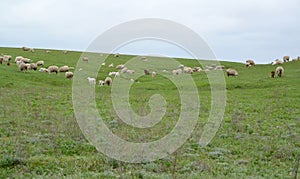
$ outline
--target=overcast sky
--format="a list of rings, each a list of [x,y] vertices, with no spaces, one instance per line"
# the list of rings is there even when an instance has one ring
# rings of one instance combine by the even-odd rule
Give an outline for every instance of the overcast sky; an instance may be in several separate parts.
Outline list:
[[[18,47],[25,46],[39,48],[85,50],[94,39],[102,33],[114,26],[124,22],[141,18],[159,18],[171,20],[186,26],[200,35],[208,44],[214,52],[217,58],[223,60],[243,62],[250,57],[259,63],[268,63],[285,55],[289,55],[293,58],[300,56],[300,25],[299,21],[300,15],[300,0],[294,0],[187,0],[181,1],[165,0],[54,0],[0,0],[1,9],[0,22],[0,46],[9,47]],[[185,56],[185,54],[176,49],[165,44],[147,41],[149,42],[132,44],[120,49],[120,53],[148,54],[158,54],[170,56]],[[148,46],[147,50],[143,48]]]

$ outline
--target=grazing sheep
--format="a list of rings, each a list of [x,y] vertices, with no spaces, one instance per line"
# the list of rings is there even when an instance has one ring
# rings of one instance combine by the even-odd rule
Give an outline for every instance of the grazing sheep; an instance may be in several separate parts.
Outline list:
[[[31,47],[30,52],[34,53],[36,51],[32,48]]]
[[[118,72],[109,72],[109,76],[116,76],[116,77],[120,76],[120,73]]]
[[[12,58],[12,56],[10,55],[3,55],[3,61],[6,62],[10,61]]]
[[[99,80],[99,83],[97,83],[101,86],[104,86],[105,82],[103,80]]]
[[[86,57],[82,57],[83,62],[84,61],[88,61],[89,59],[89,58],[85,56]]]
[[[246,61],[246,67],[255,66],[255,62],[253,60],[249,59],[247,60]]]
[[[29,51],[31,49],[29,48],[24,46],[23,48],[22,46],[23,51]]]
[[[23,57],[24,56],[17,56],[15,59],[15,63],[19,62],[17,61],[22,61]]]
[[[120,57],[120,55],[121,54],[117,53],[113,56],[117,58],[118,57]]]
[[[238,72],[234,69],[228,69],[226,70],[228,78],[230,76],[238,76]]]
[[[116,69],[120,70],[124,68],[125,66],[122,64],[119,65],[118,66],[117,64]]]
[[[69,67],[66,65],[61,67],[60,67],[58,71],[59,72],[68,72],[69,71]]]
[[[225,66],[218,66],[214,69],[218,70],[222,70],[225,69]]]
[[[150,75],[150,70],[146,69],[144,71],[145,76],[146,75]]]
[[[129,68],[126,72],[126,73],[133,74],[136,72],[133,70],[129,70]]]
[[[44,61],[41,60],[41,61],[36,62],[37,66],[44,66]]]
[[[109,68],[113,68],[114,67],[113,63],[108,66]]]
[[[22,58],[21,62],[22,61],[24,63],[30,63],[31,59],[26,58]]]
[[[284,56],[283,59],[284,62],[289,62],[290,57],[288,56]]]
[[[68,80],[69,79],[73,78],[74,75],[73,72],[68,72],[70,71],[66,72],[65,71],[65,76]]]
[[[177,69],[172,71],[173,75],[178,75],[182,73],[182,69]]]
[[[190,67],[184,67],[183,69],[184,73],[192,74],[193,73],[193,69]]]
[[[48,73],[51,74],[53,72],[55,72],[57,75],[59,68],[56,66],[49,66],[48,69]]]
[[[122,73],[126,73],[128,69],[129,68],[125,67],[123,68],[122,68],[120,72]]]
[[[152,74],[152,78],[155,78],[157,74],[157,73],[153,71]]]
[[[44,68],[40,68],[39,71],[42,72],[48,72],[48,69]]]
[[[48,53],[52,52],[49,50],[44,51],[47,53]]]
[[[275,71],[271,71],[271,78],[274,78],[275,76]]]
[[[278,59],[276,59],[275,62],[270,63],[273,65],[283,64],[282,63],[284,62]]]
[[[178,68],[183,70],[184,69],[184,65],[180,64],[178,67]]]
[[[110,77],[106,77],[104,81],[105,81],[105,85],[106,83],[109,87],[112,83],[112,79]]]
[[[67,54],[68,52],[69,51],[65,50],[64,49],[63,54]]]
[[[279,78],[280,77],[281,77],[284,71],[284,68],[282,66],[278,66],[275,71],[276,71],[276,72]]]
[[[21,63],[19,66],[19,70],[22,71],[27,71],[27,65],[25,63]]]
[[[89,82],[89,84],[94,86],[96,83],[96,79],[94,78],[89,77],[87,78]]]
[[[30,69],[34,70],[35,71],[36,71],[38,66],[37,65],[36,63],[31,63],[30,65]]]
[[[200,72],[202,70],[201,67],[194,67],[193,70],[193,72]]]
[[[25,65],[27,66],[27,70],[31,70],[31,64],[26,63]]]

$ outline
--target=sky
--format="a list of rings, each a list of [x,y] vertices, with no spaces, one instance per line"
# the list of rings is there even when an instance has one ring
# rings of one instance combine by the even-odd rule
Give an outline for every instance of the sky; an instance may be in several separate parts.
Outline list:
[[[249,58],[254,60],[258,63],[269,63],[276,59],[280,59],[285,55],[290,55],[292,59],[300,55],[300,25],[299,21],[300,15],[300,0],[294,0],[200,0],[187,0],[183,1],[163,0],[84,0],[0,0],[1,9],[0,22],[0,47],[20,47],[24,46],[36,48],[61,49],[84,51],[100,35],[111,28],[122,23],[143,18],[157,18],[170,20],[183,25],[195,32],[207,43],[214,53],[217,59],[229,61],[244,62]],[[173,57],[188,57],[186,53],[170,44],[159,41],[146,41],[133,42],[121,48],[116,52],[141,55],[156,54]]]

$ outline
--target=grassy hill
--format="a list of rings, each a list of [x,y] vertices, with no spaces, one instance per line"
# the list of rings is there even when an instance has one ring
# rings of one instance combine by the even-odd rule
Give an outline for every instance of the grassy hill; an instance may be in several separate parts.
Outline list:
[[[196,178],[229,178],[260,177],[271,178],[275,177],[284,178],[295,177],[299,167],[300,151],[300,60],[283,64],[285,71],[282,78],[270,78],[270,72],[276,68],[268,64],[247,68],[242,63],[219,62],[227,68],[233,68],[239,71],[238,78],[225,76],[226,84],[226,107],[223,121],[215,137],[208,146],[201,148],[198,144],[202,129],[207,121],[211,105],[211,94],[209,82],[205,73],[192,73],[198,92],[201,105],[197,126],[189,140],[174,153],[163,159],[152,162],[146,162],[139,164],[132,164],[118,161],[108,157],[98,151],[86,140],[77,123],[74,113],[72,99],[72,81],[65,78],[63,73],[55,74],[42,73],[37,71],[19,72],[15,63],[8,67],[4,62],[0,67],[0,178],[30,177],[61,177],[112,178],[116,177],[135,178],[181,178],[185,177]],[[124,124],[113,109],[111,98],[111,86],[96,87],[95,99],[98,110],[106,124],[115,134],[128,141],[143,142],[158,140],[172,131],[178,121],[180,113],[180,98],[176,86],[169,80],[159,74],[155,79],[148,76],[142,76],[134,83],[130,92],[130,103],[134,111],[143,116],[150,112],[148,101],[153,94],[159,93],[164,96],[167,103],[166,115],[160,123],[149,129],[138,129]],[[34,61],[45,60],[45,66],[55,65],[60,66],[66,65],[75,67],[81,55],[80,51],[64,54],[58,50],[51,50],[50,54],[41,49],[36,49],[34,53],[24,51],[20,48],[0,48],[0,53],[12,55],[13,59],[18,56],[28,57]],[[134,57],[126,55],[116,58],[111,55],[99,72],[97,80],[105,78],[109,71],[116,71],[107,67],[109,63],[119,64],[124,63]],[[179,63],[193,67],[200,64],[195,60],[177,59]]]

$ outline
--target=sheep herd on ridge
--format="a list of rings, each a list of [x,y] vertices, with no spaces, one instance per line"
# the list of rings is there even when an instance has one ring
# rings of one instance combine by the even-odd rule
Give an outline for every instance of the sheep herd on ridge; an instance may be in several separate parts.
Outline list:
[[[72,79],[74,75],[70,70],[75,68],[74,67],[70,67],[66,65],[59,67],[55,65],[50,66],[47,68],[45,68],[45,63],[42,59],[34,63],[33,63],[31,59],[21,56],[17,56],[14,62],[18,67],[19,71],[24,72],[31,70],[42,72],[50,73],[61,73],[61,72],[65,73],[65,78]],[[115,68],[115,71],[110,71],[107,77],[103,80],[99,80],[98,84],[101,86],[106,85],[112,85],[112,77],[119,77],[120,75],[125,73],[134,75],[135,71],[127,68],[124,64],[118,64],[116,66],[112,63],[107,66],[112,69]],[[203,70],[201,67],[190,67],[182,65],[179,65],[178,68],[172,70],[171,72],[174,76],[179,75],[183,73],[190,74],[197,72],[206,72],[214,70],[223,70],[226,68],[223,66],[219,66],[212,64],[210,66],[206,66]],[[284,70],[283,66],[277,66],[275,70],[271,71],[270,77],[274,78],[276,74],[278,77],[282,77]],[[7,55],[1,54],[0,59],[0,64],[3,64],[5,61],[9,67],[11,65],[12,55]],[[284,56],[282,60],[277,59],[270,65],[280,65],[290,61],[290,56]],[[227,76],[233,76],[237,77],[238,73],[236,69],[227,68],[226,71]],[[157,76],[157,72],[151,71],[148,69],[144,69],[144,75],[151,75],[153,79]],[[88,77],[87,79],[90,85],[96,86],[96,79],[92,77]],[[255,62],[250,59],[245,62],[246,67],[250,67],[255,66]],[[34,53],[34,48],[22,47],[22,51],[29,51]],[[89,61],[88,57],[82,57],[82,61],[88,62]],[[147,57],[141,57],[142,61],[146,62],[148,61]],[[119,53],[113,55],[116,58],[120,57]],[[169,70],[163,70],[162,73],[169,73]],[[294,59],[291,61],[299,61],[300,57]],[[46,49],[45,53],[50,53],[50,51]],[[63,54],[67,54],[67,51],[63,51]],[[106,65],[103,62],[102,66]],[[131,79],[133,82],[135,81]]]

